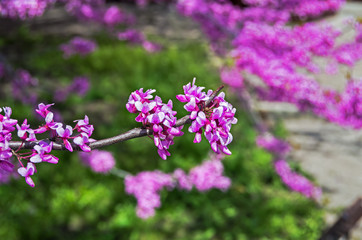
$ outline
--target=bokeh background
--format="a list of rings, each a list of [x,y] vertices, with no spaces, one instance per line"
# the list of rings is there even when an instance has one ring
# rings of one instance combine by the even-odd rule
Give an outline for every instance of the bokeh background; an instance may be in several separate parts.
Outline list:
[[[328,223],[333,221],[342,208],[353,201],[353,197],[361,193],[352,188],[349,202],[337,202],[331,207],[326,204],[334,199],[333,194],[325,196],[320,204],[288,190],[273,169],[271,155],[255,145],[256,134],[249,119],[238,106],[236,99],[231,93],[226,97],[237,109],[238,124],[232,128],[234,139],[229,149],[234,153],[224,159],[225,173],[232,181],[232,187],[226,192],[214,190],[203,193],[194,190],[190,192],[175,190],[161,193],[162,205],[156,212],[155,217],[143,221],[135,215],[136,199],[125,193],[123,179],[111,174],[98,174],[82,164],[77,154],[65,152],[55,153],[61,159],[57,165],[41,164],[34,178],[36,186],[33,190],[21,179],[14,179],[9,183],[0,186],[0,239],[181,239],[317,239]],[[38,78],[40,84],[51,91],[38,90],[39,102],[53,103],[53,92],[60,86],[69,85],[75,75],[87,76],[90,81],[90,88],[85,96],[71,95],[64,101],[53,106],[61,115],[64,123],[70,124],[74,119],[81,119],[86,113],[95,127],[94,139],[106,138],[139,126],[134,120],[135,116],[126,110],[125,105],[131,92],[142,87],[146,89],[154,88],[163,100],[172,99],[180,117],[186,114],[181,104],[176,101],[175,95],[182,93],[182,87],[196,76],[198,84],[209,89],[216,89],[220,84],[217,58],[209,51],[206,41],[193,23],[177,15],[175,11],[163,6],[155,6],[141,10],[131,5],[123,5],[130,11],[138,12],[140,19],[138,27],[147,33],[150,39],[162,44],[163,51],[151,54],[138,46],[132,46],[110,38],[107,33],[94,26],[75,23],[59,8],[52,9],[43,16],[27,22],[5,21],[1,22],[0,52],[4,53],[16,68],[24,68]],[[158,169],[170,173],[177,167],[187,171],[207,158],[210,150],[209,143],[192,144],[193,135],[187,133],[182,137],[177,139],[171,149],[172,155],[165,162],[159,157],[152,141],[147,138],[135,139],[104,148],[112,153],[116,160],[116,166],[133,174],[143,171]],[[308,158],[305,152],[311,152],[302,145],[309,139],[298,138],[298,131],[289,128],[297,121],[304,121],[292,111],[286,113],[284,107],[268,110],[270,125],[274,134],[279,137],[293,139],[296,149],[296,159]],[[85,57],[73,56],[65,60],[58,46],[76,35],[95,38],[98,44],[97,50]],[[33,127],[41,123],[34,116],[32,107],[14,100],[6,87],[1,87],[0,106],[12,106],[14,118],[21,119],[27,117]],[[302,170],[303,161],[292,163],[293,169],[315,180],[311,174]],[[351,132],[355,138],[352,144],[358,149],[361,145],[360,133]],[[307,170],[318,177],[325,169],[318,170],[314,165]],[[317,180],[328,193],[327,189],[322,176]],[[351,155],[356,160],[360,153],[359,149]],[[353,184],[358,185],[359,178],[354,178]],[[294,128],[300,131],[301,122]],[[322,127],[313,130],[320,133]],[[362,4],[357,4],[362,13]],[[309,124],[314,127],[315,119]],[[282,120],[288,118],[286,125]],[[317,140],[323,143],[323,138]]]

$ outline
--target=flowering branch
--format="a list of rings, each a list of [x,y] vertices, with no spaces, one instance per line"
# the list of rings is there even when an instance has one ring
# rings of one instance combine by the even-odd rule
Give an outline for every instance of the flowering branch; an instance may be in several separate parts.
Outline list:
[[[117,143],[126,141],[132,139],[146,136],[154,134],[152,129],[147,129],[143,127],[138,127],[140,128],[135,128],[128,131],[124,133],[108,138],[95,141],[90,143],[89,146],[91,149],[95,149],[103,147]],[[38,145],[40,141],[51,141],[51,139],[43,139],[43,140],[27,142],[19,141],[13,141],[9,142],[9,147],[14,150],[21,149],[33,149],[37,145]],[[175,126],[178,127],[182,126],[186,124],[190,124],[193,120],[190,119],[190,115],[187,115],[177,120]],[[205,106],[209,106],[213,100],[220,92],[224,87],[223,85],[216,89],[210,97],[206,102]],[[52,150],[67,150],[64,143],[53,143]],[[77,144],[71,143],[73,150],[79,151],[83,150]]]

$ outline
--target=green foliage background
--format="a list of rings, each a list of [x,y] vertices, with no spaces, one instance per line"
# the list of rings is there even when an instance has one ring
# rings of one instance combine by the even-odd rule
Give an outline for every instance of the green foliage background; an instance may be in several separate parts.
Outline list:
[[[226,192],[215,190],[203,193],[195,191],[187,192],[175,190],[162,193],[162,206],[151,219],[141,220],[135,216],[136,199],[125,194],[123,180],[117,176],[97,174],[82,165],[76,154],[61,152],[55,154],[61,159],[57,165],[44,163],[38,165],[38,171],[34,178],[36,186],[33,190],[22,179],[14,180],[9,184],[0,186],[0,239],[14,240],[21,239],[135,239],[223,239],[284,239],[303,240],[317,239],[324,225],[322,210],[310,200],[289,191],[281,182],[272,167],[270,155],[255,146],[256,133],[231,94],[226,97],[236,106],[239,122],[231,129],[235,139],[229,147],[234,154],[224,159],[225,175],[232,179],[232,187]],[[181,93],[183,85],[197,77],[197,84],[213,89],[220,85],[217,69],[211,64],[206,45],[199,43],[166,44],[164,50],[155,54],[149,54],[139,47],[133,47],[109,39],[102,34],[96,37],[99,44],[98,50],[86,57],[73,57],[64,61],[57,45],[67,40],[31,34],[23,29],[14,35],[0,39],[1,51],[6,52],[13,64],[29,70],[47,88],[53,88],[70,83],[74,76],[85,75],[91,79],[91,88],[85,98],[73,95],[65,102],[56,104],[55,108],[63,115],[66,124],[87,114],[95,127],[94,138],[106,138],[139,125],[134,121],[135,115],[127,112],[125,106],[130,93],[139,88],[154,88],[164,101],[172,99],[181,117],[186,113],[174,95]],[[210,150],[208,143],[192,144],[193,135],[188,133],[186,125],[184,136],[176,139],[171,149],[172,155],[165,162],[159,157],[152,141],[147,138],[136,139],[104,148],[112,152],[117,161],[117,167],[135,174],[140,171],[159,169],[169,173],[176,168],[189,169],[206,159]],[[22,119],[32,114],[32,108],[15,101],[9,95],[0,97],[2,106],[12,106],[14,118]],[[49,103],[53,101],[49,91],[42,91],[40,101]],[[30,117],[33,128],[40,124],[35,118]]]

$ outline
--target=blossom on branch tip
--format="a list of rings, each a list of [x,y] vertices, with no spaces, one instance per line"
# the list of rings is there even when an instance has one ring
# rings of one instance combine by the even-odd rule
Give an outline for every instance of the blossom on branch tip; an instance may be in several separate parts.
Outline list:
[[[47,116],[50,111],[47,109],[55,104],[54,103],[45,105],[46,104],[41,103],[38,105],[38,109],[35,110],[38,114],[44,118]]]
[[[236,110],[233,106],[224,99],[225,94],[222,92],[212,100],[208,106],[205,106],[207,100],[209,100],[213,92],[211,89],[206,93],[203,91],[204,87],[198,87],[195,83],[195,77],[191,85],[191,82],[184,86],[184,95],[177,95],[176,98],[182,102],[187,102],[184,107],[190,114],[190,119],[196,119],[192,123],[188,130],[191,132],[196,133],[194,142],[198,144],[201,140],[201,135],[203,131],[206,138],[209,142],[213,151],[217,153],[221,152],[230,156],[231,152],[226,146],[231,142],[233,138],[230,132],[231,125],[237,123],[237,119],[234,117]]]

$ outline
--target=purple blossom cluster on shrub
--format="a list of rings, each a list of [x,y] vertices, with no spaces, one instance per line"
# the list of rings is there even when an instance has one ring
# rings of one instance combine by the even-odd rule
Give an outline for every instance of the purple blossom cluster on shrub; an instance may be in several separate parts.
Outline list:
[[[137,206],[136,213],[138,217],[145,219],[154,216],[155,212],[155,208],[159,208],[161,205],[160,191],[165,188],[169,191],[173,190],[175,187],[186,190],[191,190],[193,186],[199,191],[203,192],[215,188],[225,191],[230,187],[231,183],[230,179],[222,175],[223,173],[222,155],[211,154],[210,159],[195,167],[190,170],[189,174],[186,174],[182,169],[177,169],[171,174],[167,174],[159,171],[145,172],[141,172],[134,176],[127,175],[125,179],[126,192],[131,195],[134,195],[137,200]]]
[[[152,172],[143,172],[139,173],[135,176],[128,175],[125,179],[125,185],[127,193],[135,196],[137,200],[137,208],[136,212],[138,217],[143,218],[149,218],[155,214],[155,208],[161,207],[161,201],[159,191],[166,187],[170,189],[174,188],[174,183],[172,177],[168,174],[166,174],[156,170]]]
[[[183,87],[184,91],[184,95],[180,94],[175,97],[182,102],[187,102],[184,107],[190,113],[190,119],[194,120],[189,128],[189,132],[196,133],[194,143],[200,143],[203,130],[206,138],[209,142],[213,151],[217,154],[221,152],[230,156],[231,153],[227,146],[233,139],[231,132],[230,134],[231,125],[237,123],[237,119],[234,117],[236,110],[231,104],[224,100],[225,94],[221,93],[213,99],[209,106],[205,106],[206,100],[207,102],[214,91],[210,90],[206,93],[203,91],[204,87],[198,87],[195,83],[195,78],[193,82],[188,84]]]
[[[314,186],[308,179],[303,176],[292,171],[286,161],[282,159],[281,159],[274,161],[274,167],[276,171],[281,178],[284,183],[292,190],[300,193],[309,198],[319,199],[321,197],[322,191],[319,187]]]
[[[189,83],[183,87],[184,91],[184,95],[177,95],[176,98],[182,102],[186,102],[185,109],[190,113],[190,119],[193,121],[188,131],[196,133],[194,143],[199,143],[201,140],[201,135],[204,128],[204,135],[209,142],[213,151],[217,153],[221,152],[230,155],[231,153],[227,146],[233,139],[230,131],[231,125],[237,123],[237,119],[234,117],[236,110],[231,104],[225,101],[225,94],[221,93],[212,100],[208,106],[204,106],[214,92],[210,89],[207,94],[203,91],[204,87],[199,87],[195,85],[195,78],[192,84]],[[177,120],[175,116],[177,112],[172,110],[173,105],[171,100],[166,104],[162,103],[161,97],[156,96],[154,100],[152,94],[156,91],[151,89],[144,92],[142,88],[131,94],[126,105],[127,110],[132,113],[139,113],[135,120],[142,123],[144,128],[153,129],[154,142],[158,150],[159,155],[165,160],[170,154],[168,151],[169,146],[173,144],[173,137],[184,135],[181,131],[182,127],[174,127]]]
[[[255,86],[260,99],[271,101],[282,101],[295,104],[302,111],[311,111],[317,115],[346,127],[361,128],[361,119],[356,111],[351,112],[355,117],[346,116],[346,113],[341,106],[341,98],[346,95],[350,85],[358,85],[359,80],[355,80],[348,84],[345,91],[341,94],[335,91],[324,88],[311,76],[300,72],[300,67],[314,73],[319,72],[320,68],[314,61],[314,57],[328,57],[330,61],[329,71],[334,72],[339,70],[330,69],[338,66],[338,63],[346,64],[352,66],[357,61],[362,59],[362,43],[355,40],[351,42],[340,45],[336,45],[337,38],[340,33],[328,26],[321,27],[313,24],[307,24],[293,28],[278,26],[270,26],[261,24],[247,23],[233,43],[236,48],[230,53],[235,59],[236,66],[240,71],[256,75],[261,78],[266,86]],[[352,91],[347,94],[355,95]]]
[[[177,180],[177,184],[178,188],[186,190],[191,190],[193,186],[199,191],[202,192],[210,190],[214,188],[219,189],[225,191],[229,188],[231,184],[231,180],[229,178],[222,175],[224,170],[223,165],[221,161],[224,156],[220,154],[211,154],[210,159],[204,162],[200,165],[195,167],[190,170],[188,175],[181,169],[176,169],[173,174],[173,177]]]
[[[174,145],[173,139],[174,137],[183,135],[183,132],[181,131],[182,127],[175,127],[176,121],[177,120],[175,116],[177,112],[172,110],[173,106],[170,99],[167,104],[163,103],[160,97],[156,96],[154,100],[151,94],[157,91],[150,89],[144,92],[142,88],[137,90],[130,95],[128,102],[126,105],[127,110],[132,113],[139,113],[135,120],[142,123],[144,127],[149,128],[153,130],[154,142],[158,149],[158,153],[162,159],[166,160],[167,156],[171,156],[168,150],[170,145]]]
[[[64,53],[64,57],[67,58],[73,55],[77,55],[76,54],[83,56],[87,55],[92,52],[97,48],[97,44],[94,41],[79,37],[75,37],[69,41],[69,43],[60,45],[60,48],[63,52]]]
[[[0,3],[0,14],[3,16],[11,18],[19,18],[23,20],[27,18],[33,18],[37,16],[41,16],[44,12],[48,5],[53,3],[57,0],[2,0]]]
[[[313,183],[303,176],[291,170],[291,169],[287,161],[284,160],[287,155],[291,149],[290,145],[287,142],[277,138],[270,134],[263,134],[265,135],[258,136],[256,142],[258,146],[263,148],[273,154],[274,158],[273,164],[277,174],[279,175],[284,184],[288,186],[292,190],[300,193],[305,196],[309,198],[319,199],[322,193],[322,191],[319,187],[315,187]]]
[[[67,99],[68,95],[72,93],[76,94],[80,96],[84,96],[88,91],[90,86],[89,80],[87,77],[83,76],[79,76],[74,78],[71,84],[67,86],[62,88],[60,87],[55,91],[54,96],[54,101],[59,102],[64,101]]]
[[[11,82],[12,86],[12,96],[16,99],[26,104],[35,105],[37,101],[38,96],[36,91],[35,90],[36,87],[38,87],[38,80],[35,78],[31,76],[29,72],[23,69],[19,69],[15,71],[15,75],[12,80]]]

